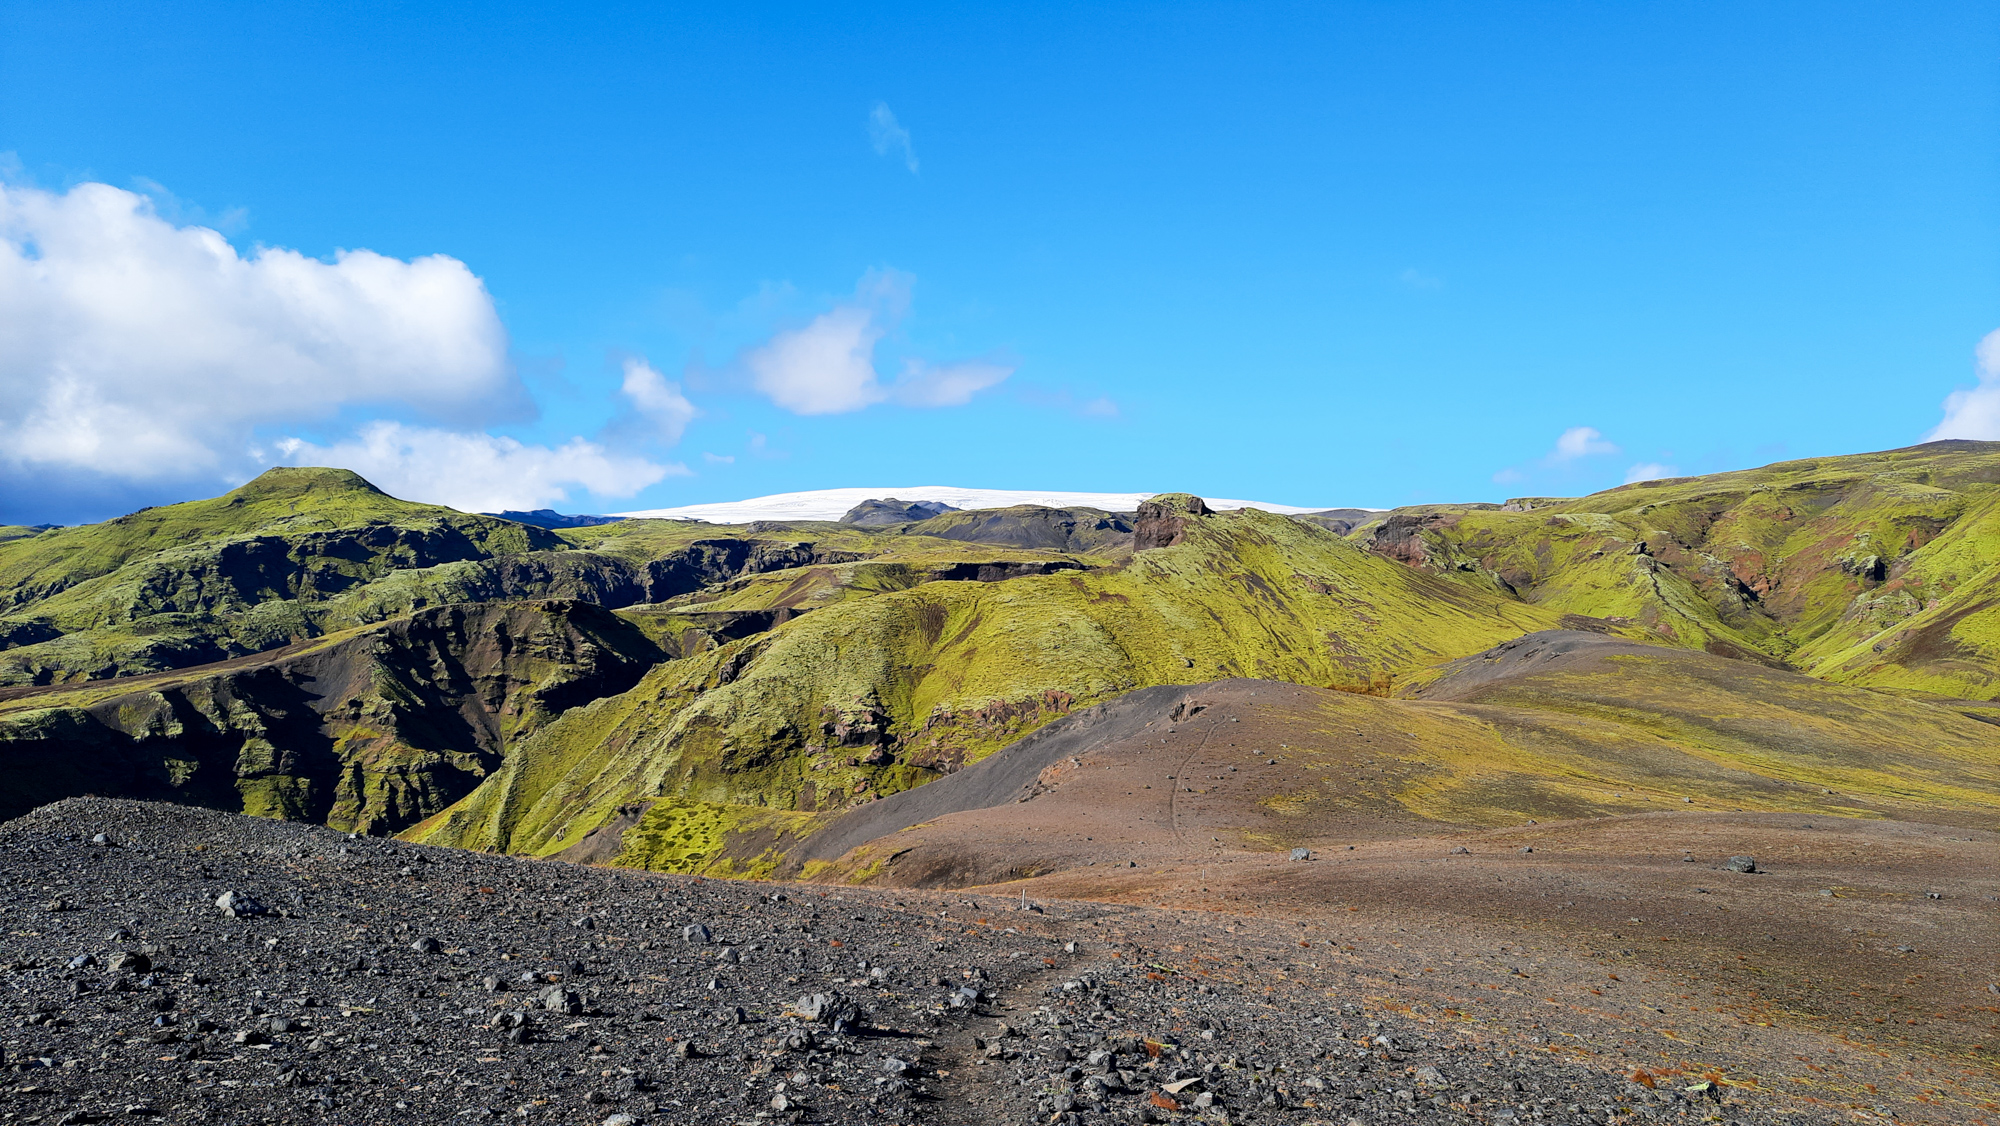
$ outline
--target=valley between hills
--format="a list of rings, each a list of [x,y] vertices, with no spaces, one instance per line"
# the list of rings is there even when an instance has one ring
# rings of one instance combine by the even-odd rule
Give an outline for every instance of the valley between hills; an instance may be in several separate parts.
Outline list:
[[[844,896],[894,919],[907,902],[991,920],[1002,903],[1061,942],[1110,910],[1162,990],[1193,984],[1205,943],[1258,951],[1292,1001],[1346,1020],[1347,1043],[1391,1019],[1415,1041],[1465,1039],[1485,1062],[1556,1057],[1608,1079],[1601,1091],[1463,1100],[1472,1078],[1353,1103],[1288,1087],[1197,1104],[1170,1091],[1154,1100],[1022,1062],[1028,1102],[856,1104],[847,1120],[961,1121],[945,1105],[1078,1120],[2000,1122],[2000,974],[2000,443],[1953,442],[1627,485],[1585,497],[1283,515],[1164,493],[1131,512],[1029,506],[969,511],[876,497],[838,521],[541,520],[401,502],[342,469],[275,469],[227,494],[72,528],[0,528],[0,814],[44,848],[64,808],[115,834],[117,811],[201,807],[203,841],[244,815],[345,833],[401,855],[464,856],[722,895]],[[1192,1042],[1208,993],[1149,1017]],[[145,813],[159,856],[190,846],[169,813]],[[1273,1051],[1303,1077],[1315,1033],[1295,1030]],[[1210,1023],[1248,1059],[1253,1015]],[[328,836],[267,845],[325,852]],[[1429,1064],[1391,1049],[1399,1075]]]

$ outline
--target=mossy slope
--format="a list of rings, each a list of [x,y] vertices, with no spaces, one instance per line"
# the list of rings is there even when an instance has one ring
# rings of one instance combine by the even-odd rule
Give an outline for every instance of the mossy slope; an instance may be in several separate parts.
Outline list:
[[[1993,612],[2000,541],[2000,444],[1952,441],[1881,453],[1801,460],[1733,473],[1637,483],[1579,499],[1523,499],[1506,505],[1431,506],[1392,513],[1350,532],[1351,537],[1413,566],[1556,610],[1631,622],[1672,644],[1765,661],[1784,661],[1832,680],[1983,698],[2000,693],[2000,613]]]
[[[1559,615],[1373,557],[1323,529],[1256,511],[1190,517],[1178,546],[1136,553],[1122,566],[995,583],[938,582],[824,607],[760,636],[655,670],[633,691],[586,706],[531,740],[467,800],[413,834],[436,843],[542,854],[563,850],[631,801],[656,800],[662,816],[722,816],[721,840],[752,814],[768,832],[768,812],[825,812],[916,784],[983,755],[1069,709],[1147,685],[1243,675],[1384,691],[1395,676],[1557,622]],[[682,849],[671,863],[695,868],[721,859],[721,851],[694,858]]]

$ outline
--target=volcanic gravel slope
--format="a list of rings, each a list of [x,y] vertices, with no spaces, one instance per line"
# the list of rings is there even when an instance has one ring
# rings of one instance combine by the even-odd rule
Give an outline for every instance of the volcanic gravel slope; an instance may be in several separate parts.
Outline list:
[[[0,872],[5,876],[5,1083],[0,1122],[436,1123],[507,1119],[554,1123],[887,1122],[982,1123],[1169,1121],[1220,1123],[1735,1121],[1744,1123],[1833,1121],[1766,1098],[1748,1106],[1688,1076],[1639,1082],[1526,1039],[1445,1030],[1302,977],[1313,949],[1285,924],[1103,905],[1031,904],[953,893],[844,891],[649,875],[428,848],[193,808],[101,799],[69,799],[0,826]],[[230,892],[267,910],[230,917],[216,903]]]

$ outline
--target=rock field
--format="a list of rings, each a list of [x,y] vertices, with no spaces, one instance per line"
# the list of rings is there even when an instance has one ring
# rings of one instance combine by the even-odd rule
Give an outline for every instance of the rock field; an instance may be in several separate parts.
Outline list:
[[[1807,1122],[1853,1120],[1685,1076],[1627,1073],[1538,1043],[1418,1021],[1339,987],[1348,975],[1318,975],[1313,945],[1279,922],[1079,902],[1035,903],[977,894],[728,882],[599,869],[438,849],[186,807],[87,798],[62,801],[0,826],[2,1123],[449,1123],[511,1121],[619,1126],[714,1123],[1354,1123]]]

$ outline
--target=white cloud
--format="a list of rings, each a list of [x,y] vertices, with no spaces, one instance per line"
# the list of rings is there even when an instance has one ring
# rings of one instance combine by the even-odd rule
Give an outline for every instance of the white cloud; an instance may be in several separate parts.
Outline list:
[[[1559,436],[1552,451],[1545,458],[1546,463],[1559,465],[1585,457],[1618,453],[1619,447],[1605,440],[1597,428],[1587,427],[1570,427]]]
[[[643,359],[629,358],[624,362],[622,390],[639,412],[657,425],[663,440],[670,445],[678,442],[689,424],[700,412],[683,394],[680,384],[667,380]]]
[[[402,261],[366,250],[340,251],[331,262],[268,246],[243,256],[215,230],[163,219],[150,197],[87,182],[62,193],[0,184],[0,473],[158,489],[196,480],[241,479],[265,466],[257,436],[327,421],[346,411],[392,408],[445,427],[378,421],[324,447],[289,437],[276,444],[291,464],[327,464],[356,469],[392,494],[472,510],[547,507],[578,488],[623,497],[684,468],[618,455],[579,437],[554,448],[457,428],[521,408],[528,401],[508,359],[508,339],[484,284],[462,262],[439,254]],[[677,388],[642,363],[626,370],[625,393],[673,441],[697,412]],[[169,197],[169,213],[188,212]]]
[[[1675,466],[1649,462],[1636,464],[1628,468],[1624,478],[1626,484],[1659,479],[1674,476],[1676,472]]]
[[[2000,440],[2000,329],[1986,335],[1975,348],[1975,364],[1978,380],[1976,387],[1954,391],[1944,402],[1945,418],[1926,437],[1926,441],[1951,439]]]
[[[900,151],[907,168],[913,174],[918,171],[919,164],[913,150],[909,131],[900,124],[894,114],[885,103],[877,102],[869,115],[868,127],[872,144],[878,155],[888,155],[895,151]]]
[[[607,497],[626,497],[670,475],[689,475],[684,466],[657,464],[642,458],[616,455],[596,444],[577,437],[558,447],[527,445],[511,438],[378,421],[365,425],[354,438],[323,447],[292,438],[278,443],[286,464],[342,467],[356,471],[392,496],[473,511],[529,510],[562,504],[576,487]]]
[[[1402,270],[1398,276],[1399,281],[1410,288],[1424,290],[1437,290],[1443,287],[1443,279],[1434,275],[1427,274],[1413,267]]]
[[[754,387],[780,407],[802,415],[842,414],[887,401],[919,409],[965,405],[976,393],[1006,380],[1014,368],[984,361],[936,365],[917,358],[904,359],[902,376],[891,385],[880,382],[875,367],[875,346],[902,317],[909,303],[910,278],[892,271],[865,276],[855,298],[819,315],[803,327],[782,331],[744,355],[742,363]]]
[[[781,332],[746,356],[745,363],[755,387],[782,408],[805,415],[842,413],[860,409],[883,399],[873,365],[873,348],[883,333],[873,310],[859,306],[842,306],[821,315],[800,329]]]
[[[904,405],[919,407],[963,406],[979,391],[998,384],[1010,376],[1013,368],[989,363],[973,362],[945,365],[929,365],[919,359],[906,360],[904,375],[890,391],[891,398]]]
[[[245,257],[211,228],[175,225],[157,215],[147,197],[96,182],[59,193],[0,184],[0,462],[141,481],[220,473],[236,467],[257,426],[323,419],[352,404],[395,404],[438,419],[462,421],[523,400],[507,359],[507,337],[483,284],[462,262],[439,254],[403,261],[364,250],[342,251],[329,263],[283,248],[261,248]]]

